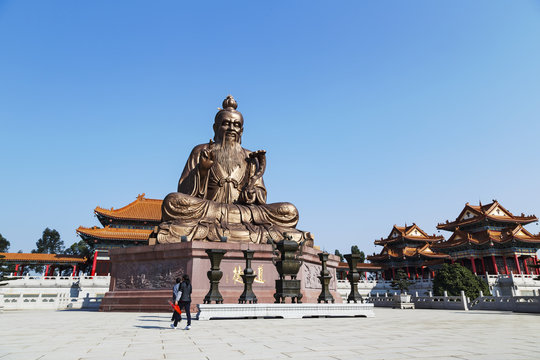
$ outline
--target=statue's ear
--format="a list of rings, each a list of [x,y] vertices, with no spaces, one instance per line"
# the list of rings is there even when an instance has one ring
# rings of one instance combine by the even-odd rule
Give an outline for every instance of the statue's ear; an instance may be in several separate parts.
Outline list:
[[[216,123],[213,124],[214,137],[214,141],[215,141],[219,140],[217,138],[217,134],[218,124]]]

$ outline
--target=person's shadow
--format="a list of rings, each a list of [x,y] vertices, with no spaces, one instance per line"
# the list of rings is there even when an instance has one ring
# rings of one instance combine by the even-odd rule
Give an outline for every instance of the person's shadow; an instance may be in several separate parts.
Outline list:
[[[145,329],[166,329],[169,327],[153,326],[149,326],[137,325],[133,326],[135,327]]]

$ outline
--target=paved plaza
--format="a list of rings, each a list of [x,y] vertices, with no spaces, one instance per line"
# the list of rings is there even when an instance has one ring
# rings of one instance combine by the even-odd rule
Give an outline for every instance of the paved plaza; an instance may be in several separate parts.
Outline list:
[[[395,310],[387,308],[375,308],[376,318],[316,318],[292,320],[274,319],[194,321],[191,331],[169,329],[170,315],[161,313],[110,313],[75,311],[7,311],[0,314],[0,360],[15,359],[56,359],[245,359],[477,359],[540,359],[540,315],[499,312],[432,310]]]

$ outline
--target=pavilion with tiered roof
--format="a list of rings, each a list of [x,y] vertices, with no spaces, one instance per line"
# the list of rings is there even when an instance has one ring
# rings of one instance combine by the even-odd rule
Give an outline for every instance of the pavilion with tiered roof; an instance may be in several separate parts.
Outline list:
[[[384,246],[380,254],[368,256],[367,259],[385,269],[382,276],[386,279],[394,278],[396,269],[403,269],[407,274],[409,278],[432,277],[434,269],[441,265],[449,256],[443,253],[438,253],[432,250],[432,245],[444,240],[443,236],[429,235],[414,223],[409,226],[400,226],[394,225],[388,237],[374,242],[377,245]]]
[[[451,262],[459,262],[475,273],[482,274],[518,274],[522,273],[527,274],[538,273],[538,270],[534,270],[529,266],[538,264],[536,253],[540,245],[540,234],[533,235],[523,227],[539,220],[535,215],[515,215],[506,209],[497,201],[493,200],[490,204],[474,206],[467,203],[456,219],[452,222],[448,221],[437,225],[438,229],[453,232],[447,241],[434,244],[433,249],[439,252],[447,254],[451,257]]]
[[[161,208],[162,200],[144,198],[146,197],[144,193],[137,196],[136,200],[129,204],[118,209],[106,209],[99,206],[95,208],[94,213],[103,226],[102,228],[96,226],[92,227],[80,227],[76,229],[77,234],[95,250],[92,276],[96,273],[106,275],[110,270],[110,265],[108,251],[113,248],[135,246],[148,244],[148,239],[153,230],[161,221]]]

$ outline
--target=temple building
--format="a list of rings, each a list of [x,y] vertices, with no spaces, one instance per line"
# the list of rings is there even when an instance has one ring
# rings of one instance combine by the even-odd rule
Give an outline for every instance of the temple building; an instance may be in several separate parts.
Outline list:
[[[101,228],[96,226],[88,228],[80,226],[76,231],[78,235],[94,249],[94,255],[92,271],[91,275],[106,275],[110,272],[109,249],[121,247],[127,247],[148,244],[148,239],[153,230],[161,221],[161,208],[162,200],[144,198],[146,197],[144,193],[137,196],[135,201],[119,209],[107,209],[99,207],[95,208],[94,213],[103,227]]]
[[[467,203],[455,221],[437,224],[437,229],[449,231],[453,233],[447,241],[433,244],[433,250],[447,254],[451,257],[451,262],[458,262],[478,274],[527,274],[538,273],[538,269],[529,268],[531,264],[537,265],[537,251],[540,247],[540,234],[534,235],[525,229],[525,225],[539,221],[535,215],[514,215],[495,200],[489,204],[474,206]]]
[[[433,277],[434,271],[444,263],[450,256],[444,253],[438,253],[432,249],[433,245],[444,240],[443,236],[429,235],[414,223],[412,225],[403,227],[394,225],[388,237],[374,242],[377,245],[383,246],[381,253],[377,255],[366,256],[368,260],[384,269],[382,275],[384,279],[393,279],[397,270],[401,269],[406,272],[409,278],[413,279]]]

